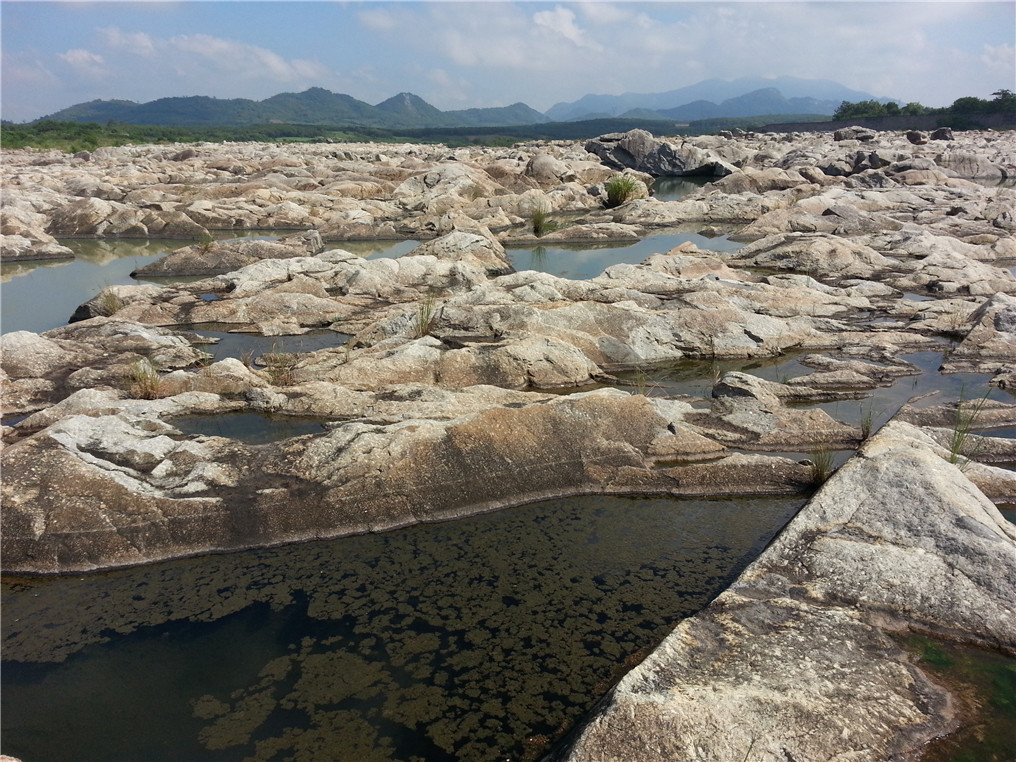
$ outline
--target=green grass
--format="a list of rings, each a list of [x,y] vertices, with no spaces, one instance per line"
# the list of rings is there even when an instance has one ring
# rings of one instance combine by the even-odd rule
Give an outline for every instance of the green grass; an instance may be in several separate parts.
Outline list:
[[[413,334],[414,338],[421,338],[429,334],[432,329],[437,316],[437,306],[436,301],[433,297],[429,296],[423,299],[418,306],[413,325]]]
[[[620,174],[612,177],[606,181],[604,186],[607,197],[606,204],[608,208],[613,208],[621,205],[634,198],[637,192],[640,181],[632,175]]]
[[[965,388],[963,388],[957,403],[955,416],[949,443],[949,449],[950,453],[949,462],[955,465],[960,465],[961,470],[965,469],[977,452],[978,446],[971,448],[967,445],[978,417],[984,406],[990,393],[990,389],[976,401],[965,401]]]
[[[550,218],[550,212],[545,208],[541,207],[533,210],[531,216],[532,229],[534,236],[541,237],[547,233],[558,229],[558,224]]]

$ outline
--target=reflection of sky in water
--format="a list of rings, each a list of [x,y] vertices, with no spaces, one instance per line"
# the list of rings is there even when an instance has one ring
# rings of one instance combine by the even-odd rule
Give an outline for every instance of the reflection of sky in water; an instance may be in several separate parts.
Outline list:
[[[193,242],[174,240],[127,241],[65,240],[63,244],[75,251],[76,259],[53,262],[12,263],[3,265],[4,281],[0,289],[0,328],[4,333],[25,330],[38,333],[67,324],[68,319],[78,306],[88,301],[108,286],[139,283],[130,277],[130,272],[153,261],[163,254]]]
[[[230,324],[198,324],[188,327],[179,327],[175,330],[192,332],[201,336],[218,339],[217,343],[201,344],[191,341],[195,346],[212,355],[215,361],[230,358],[244,360],[248,358],[254,360],[266,353],[307,353],[326,348],[344,346],[350,335],[329,330],[315,330],[299,335],[265,336],[254,334],[231,332],[237,326]]]
[[[653,647],[680,618],[696,612],[733,579],[801,505],[804,499],[688,500],[586,497],[534,504],[454,521],[335,540],[189,559],[91,575],[31,580],[4,585],[2,712],[4,751],[26,760],[211,761],[300,759],[349,761],[412,759],[484,762],[542,757],[548,739],[557,737],[581,717],[645,649]]]
[[[993,374],[961,373],[941,373],[939,369],[945,357],[939,350],[900,354],[899,359],[915,365],[921,372],[916,375],[898,377],[890,386],[864,391],[865,398],[800,406],[822,408],[835,419],[856,426],[871,412],[876,427],[882,425],[905,404],[921,407],[937,406],[962,399],[977,400],[987,394],[987,399],[1014,404],[1014,392],[988,386]],[[689,395],[708,399],[716,379],[728,372],[741,371],[770,381],[784,383],[791,379],[819,372],[799,362],[800,355],[785,356],[745,360],[688,360],[646,368],[638,373],[620,373],[619,377],[646,386],[649,396]],[[1007,436],[1009,429],[992,435]]]
[[[175,278],[155,278],[139,281],[130,277],[131,272],[174,250],[194,244],[192,240],[65,239],[60,242],[75,252],[75,259],[19,263],[3,263],[0,290],[0,329],[4,333],[23,330],[39,333],[65,325],[77,307],[91,299],[106,287],[116,285],[135,285],[141,282],[164,284],[192,282],[203,277]],[[341,248],[364,257],[398,256],[417,247],[418,241],[340,242],[326,244],[326,248]],[[227,239],[253,239],[274,240],[280,236],[254,231],[243,233],[229,231]]]
[[[638,264],[654,254],[664,253],[686,242],[691,242],[703,250],[734,252],[745,244],[732,241],[723,236],[711,238],[695,233],[674,233],[648,236],[637,242],[629,244],[616,244],[577,245],[559,244],[526,249],[510,247],[507,251],[509,259],[517,271],[533,270],[571,279],[590,279],[600,274],[608,267],[617,263]]]

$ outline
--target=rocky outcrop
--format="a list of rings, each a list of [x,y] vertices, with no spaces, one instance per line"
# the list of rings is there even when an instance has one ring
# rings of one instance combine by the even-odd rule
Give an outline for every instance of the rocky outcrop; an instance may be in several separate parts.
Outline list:
[[[834,476],[753,564],[703,612],[681,623],[645,661],[625,676],[559,759],[639,759],[644,760],[743,759],[746,755],[761,759],[900,759],[918,755],[927,741],[956,727],[955,707],[947,691],[926,676],[891,636],[909,630],[942,634],[1016,653],[1016,531],[959,470],[935,455],[933,443],[913,427],[895,422],[881,432]]]
[[[300,256],[313,256],[323,251],[324,247],[319,233],[315,230],[285,237],[276,241],[252,240],[241,239],[219,242],[213,240],[176,250],[133,272],[131,276],[140,278],[194,276],[208,276],[228,273],[264,259],[281,259]]]
[[[659,177],[701,175],[720,177],[736,172],[737,168],[718,156],[693,144],[677,144],[666,140],[654,138],[650,132],[636,129],[625,133],[614,133],[601,136],[584,144],[586,150],[596,155],[606,164],[617,169],[632,169]]]
[[[489,387],[439,395],[401,385],[372,394],[336,393],[344,387],[314,385],[304,390],[251,392],[250,399],[262,409],[296,411],[308,408],[355,419],[333,424],[327,432],[255,447],[215,436],[183,437],[172,427],[172,416],[198,409],[219,412],[237,407],[216,396],[196,391],[144,404],[111,396],[69,398],[61,413],[19,424],[28,430],[49,423],[40,432],[9,445],[4,452],[3,550],[6,570],[25,572],[77,571],[139,563],[168,557],[384,529],[421,521],[438,520],[555,496],[593,492],[660,492],[681,495],[794,491],[809,479],[810,469],[778,457],[731,455],[730,461],[654,469],[656,460],[673,460],[692,450],[692,460],[722,455],[722,446],[703,438],[685,419],[692,406],[611,390],[552,397],[524,395]],[[432,418],[420,418],[425,409],[410,402],[429,399]]]

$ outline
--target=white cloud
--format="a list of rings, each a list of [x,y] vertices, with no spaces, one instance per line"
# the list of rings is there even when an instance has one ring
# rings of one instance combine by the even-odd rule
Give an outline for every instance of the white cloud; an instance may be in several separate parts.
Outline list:
[[[156,44],[154,39],[148,34],[141,32],[124,32],[115,26],[97,30],[107,47],[117,50],[121,50],[138,56],[149,57],[156,54]]]
[[[577,26],[575,12],[557,5],[552,11],[541,11],[533,14],[533,21],[537,26],[548,30],[552,33],[565,39],[580,47],[595,50],[602,50],[602,46],[587,39],[584,31]]]
[[[71,49],[57,56],[72,66],[79,68],[85,68],[101,66],[104,61],[102,56],[84,49]]]
[[[105,66],[104,58],[99,54],[83,49],[72,49],[56,56],[72,67],[78,75],[90,78],[97,78],[105,76],[108,72]]]
[[[1016,49],[1011,45],[1002,44],[996,46],[984,45],[980,59],[986,68],[994,75],[1008,78],[1010,85],[1016,76]]]

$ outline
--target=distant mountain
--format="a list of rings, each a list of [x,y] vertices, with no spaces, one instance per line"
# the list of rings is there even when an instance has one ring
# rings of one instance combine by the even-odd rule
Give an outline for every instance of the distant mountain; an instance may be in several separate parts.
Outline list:
[[[242,99],[220,99],[202,96],[164,98],[144,103],[121,100],[98,100],[69,107],[43,118],[58,121],[91,122],[120,122],[141,125],[178,126],[248,126],[275,122],[282,123],[335,126],[363,126],[400,129],[483,126],[507,126],[537,124],[548,121],[544,115],[522,103],[500,108],[481,108],[458,111],[443,112],[414,94],[401,93],[374,106],[349,96],[314,87],[300,93],[282,93],[261,101]]]
[[[662,109],[655,112],[662,118],[680,121],[690,121],[726,117],[747,117],[765,114],[807,114],[832,115],[841,101],[821,100],[810,97],[801,97],[787,98],[776,88],[764,88],[716,103],[700,100],[670,109]]]
[[[710,79],[690,86],[661,93],[627,93],[620,95],[587,95],[574,102],[557,104],[545,113],[553,121],[567,121],[606,116],[618,116],[637,109],[646,109],[667,115],[681,107],[698,104],[702,109],[708,104],[714,105],[760,91],[776,90],[792,104],[796,99],[814,99],[813,108],[828,108],[827,103],[835,104],[827,111],[802,111],[796,106],[787,106],[775,111],[767,109],[749,114],[732,114],[739,117],[765,113],[826,113],[831,115],[843,100],[854,102],[873,99],[885,102],[890,99],[876,97],[868,93],[853,90],[830,80],[812,80],[793,77],[765,78],[756,77],[731,80]],[[691,118],[712,118],[719,114],[710,114]],[[688,119],[684,115],[671,118]],[[691,111],[687,113],[705,113]]]
[[[221,99],[203,96],[161,98],[145,103],[121,100],[97,100],[72,106],[45,117],[57,121],[94,122],[121,122],[139,125],[194,127],[241,127],[274,123],[392,129],[469,128],[535,125],[548,123],[617,118],[685,122],[707,119],[751,117],[761,115],[832,115],[843,101],[890,100],[847,88],[833,81],[782,77],[773,79],[746,78],[730,81],[713,79],[668,92],[651,94],[587,95],[572,103],[559,103],[543,114],[520,102],[501,108],[478,108],[443,112],[413,93],[403,92],[375,105],[317,87],[298,93],[281,93],[261,101],[245,99]]]

